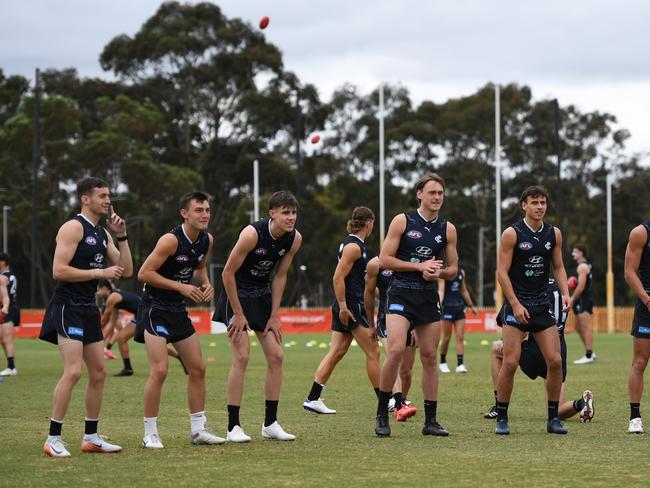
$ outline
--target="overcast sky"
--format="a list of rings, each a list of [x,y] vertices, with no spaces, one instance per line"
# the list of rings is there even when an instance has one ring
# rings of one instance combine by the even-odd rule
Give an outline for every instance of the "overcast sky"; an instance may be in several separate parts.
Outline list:
[[[256,24],[264,14],[272,19],[266,37],[283,51],[286,66],[303,80],[315,84],[326,101],[335,88],[348,81],[369,92],[382,81],[403,83],[410,91],[416,103],[426,99],[441,102],[449,98],[470,94],[487,82],[528,84],[536,99],[557,97],[561,104],[575,104],[584,111],[598,110],[616,114],[620,125],[633,132],[627,148],[634,151],[650,151],[650,124],[645,120],[650,112],[650,1],[638,0],[543,0],[338,0],[317,3],[294,0],[224,0],[216,2],[228,17],[239,17]],[[81,76],[105,76],[98,63],[99,54],[110,39],[122,33],[133,35],[162,2],[154,0],[0,0],[0,66],[6,74],[22,74],[31,78],[35,69],[76,67]]]

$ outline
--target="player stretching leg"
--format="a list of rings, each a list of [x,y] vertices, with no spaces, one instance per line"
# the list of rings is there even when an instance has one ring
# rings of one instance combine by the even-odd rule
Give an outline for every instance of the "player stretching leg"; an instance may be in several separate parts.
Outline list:
[[[552,279],[549,284],[549,293],[553,314],[557,322],[557,327],[560,339],[562,363],[562,386],[560,395],[558,415],[561,420],[567,419],[579,413],[581,422],[591,422],[595,412],[594,407],[594,397],[592,391],[588,389],[584,390],[581,398],[573,401],[565,401],[567,349],[564,334],[564,328],[567,317],[567,312],[563,310],[562,295]],[[522,350],[519,365],[522,371],[532,380],[542,376],[546,383],[547,372],[546,363],[539,347],[532,335],[528,334],[522,343]],[[492,380],[495,392],[495,404],[484,414],[484,418],[493,419],[497,417],[496,401],[497,377],[503,361],[503,341],[498,340],[493,342],[492,353]],[[497,315],[497,323],[503,327],[502,315]]]

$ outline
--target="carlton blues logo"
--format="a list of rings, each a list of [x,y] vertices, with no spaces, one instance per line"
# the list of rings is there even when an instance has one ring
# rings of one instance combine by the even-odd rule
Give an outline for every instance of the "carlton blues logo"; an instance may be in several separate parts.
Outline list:
[[[518,247],[522,250],[531,250],[533,246],[533,244],[529,242],[521,242]]]
[[[422,235],[419,231],[414,230],[410,230],[412,231],[407,232],[406,236],[412,239],[419,239],[423,236]]]

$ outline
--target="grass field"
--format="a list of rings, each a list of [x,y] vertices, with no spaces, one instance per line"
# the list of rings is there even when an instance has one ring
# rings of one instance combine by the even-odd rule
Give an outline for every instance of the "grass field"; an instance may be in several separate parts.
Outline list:
[[[502,484],[509,486],[648,486],[650,438],[626,434],[628,417],[627,376],[631,355],[631,339],[628,335],[596,336],[597,363],[568,369],[567,396],[574,400],[587,386],[595,392],[596,416],[592,424],[580,424],[576,417],[566,422],[570,432],[566,437],[546,434],[543,383],[530,381],[518,372],[510,413],[511,436],[494,436],[494,423],[480,416],[493,399],[489,375],[489,347],[479,345],[483,338],[494,339],[496,335],[470,334],[466,340],[466,361],[470,374],[442,376],[440,384],[439,420],[452,433],[447,439],[421,436],[422,412],[406,423],[391,422],[393,437],[378,440],[373,433],[376,400],[365,374],[363,352],[353,347],[332,377],[324,394],[327,405],[339,411],[335,416],[316,416],[302,410],[302,402],[313,380],[314,371],[326,350],[304,346],[311,339],[328,342],[328,336],[287,336],[284,341],[297,341],[297,346],[286,349],[285,380],[278,418],[286,430],[299,436],[294,443],[262,441],[264,359],[260,347],[253,347],[241,416],[242,425],[253,440],[250,444],[192,447],[189,443],[189,422],[185,392],[186,378],[177,362],[172,362],[159,417],[159,429],[166,448],[160,452],[140,449],[142,434],[142,394],[147,372],[144,348],[136,344],[131,346],[135,377],[108,379],[99,431],[125,448],[120,455],[87,455],[78,450],[83,428],[83,393],[85,378],[78,385],[62,432],[74,457],[59,461],[43,457],[41,448],[47,432],[52,390],[62,370],[57,348],[37,340],[16,340],[18,376],[0,383],[0,486],[77,486],[87,482],[97,486],[175,486],[194,485],[243,486],[383,486],[393,485],[458,487]],[[226,436],[225,386],[230,357],[225,336],[202,336],[203,356],[217,360],[208,364],[208,424],[220,435]],[[414,387],[409,398],[421,408],[420,367],[416,364]],[[568,337],[570,361],[583,354],[576,335]],[[120,370],[121,360],[108,362],[110,375]]]

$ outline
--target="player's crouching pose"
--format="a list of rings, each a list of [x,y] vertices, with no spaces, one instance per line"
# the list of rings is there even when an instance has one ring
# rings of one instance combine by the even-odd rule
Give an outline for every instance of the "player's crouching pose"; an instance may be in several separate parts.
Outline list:
[[[228,401],[228,424],[227,441],[232,442],[247,442],[252,439],[241,428],[239,414],[243,391],[245,374],[250,354],[250,345],[247,330],[254,331],[262,347],[267,363],[267,370],[265,386],[265,418],[261,432],[263,438],[285,441],[295,440],[295,436],[284,431],[276,419],[283,374],[282,332],[279,316],[279,309],[287,278],[287,274],[293,258],[300,247],[302,240],[301,234],[295,228],[298,206],[296,198],[289,191],[279,191],[273,194],[269,202],[269,216],[247,226],[242,230],[222,272],[224,290],[219,300],[212,320],[227,324],[232,356],[232,364],[228,379],[227,397]]]
[[[210,218],[210,196],[202,192],[192,192],[181,197],[180,212],[184,222],[161,237],[139,271],[138,277],[145,285],[140,307],[135,341],[145,343],[151,371],[144,392],[144,437],[141,445],[145,448],[161,449],[163,444],[157,430],[157,419],[163,385],[168,371],[167,344],[172,342],[188,371],[188,399],[190,414],[191,433],[190,438],[192,444],[220,444],[226,440],[215,435],[206,428],[205,403],[205,370],[199,341],[187,312],[184,299],[189,299],[195,302],[209,301],[214,293],[209,281],[206,264],[212,248],[213,238],[207,231]],[[201,284],[197,287],[189,283],[193,277]]]

